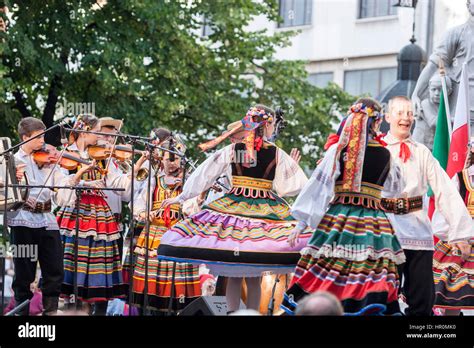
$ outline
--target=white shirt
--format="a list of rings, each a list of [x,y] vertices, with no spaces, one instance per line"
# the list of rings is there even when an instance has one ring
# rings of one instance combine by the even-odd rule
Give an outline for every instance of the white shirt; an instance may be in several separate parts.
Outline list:
[[[179,196],[181,203],[197,196],[208,189],[214,184],[216,179],[224,173],[229,173],[229,168],[233,160],[234,148],[234,144],[231,144],[214,153],[201,164],[197,168],[186,181],[182,192]],[[286,152],[277,147],[275,176],[273,182],[273,190],[281,197],[297,195],[303,188],[308,180],[302,169]]]
[[[405,186],[399,197],[405,197],[426,196],[429,186],[434,193],[436,207],[449,224],[448,241],[468,240],[472,234],[473,224],[468,212],[455,186],[427,147],[409,138],[405,140],[411,152],[410,158],[405,163],[399,158],[400,148],[400,140],[388,133],[384,140],[387,144],[387,149],[391,152],[392,158],[398,165],[405,182]],[[428,215],[428,200],[424,199],[423,209],[405,215],[387,214],[388,217],[403,248],[411,250],[434,250],[434,244],[432,228]],[[384,197],[393,198],[394,196],[383,194]]]
[[[26,165],[25,172],[29,185],[68,185],[70,178],[63,173],[60,168],[56,168],[48,181],[46,180],[53,166],[46,166],[40,169],[32,158],[32,156],[27,154],[21,149],[14,155],[16,163],[22,163]],[[22,226],[30,228],[45,228],[48,230],[59,230],[54,214],[50,212],[46,213],[34,213],[21,209],[8,213],[8,225],[13,227],[16,226]],[[39,203],[50,201],[53,193],[50,189],[30,188],[28,198],[35,199]]]
[[[118,191],[104,190],[105,196],[112,192],[121,197],[125,197],[124,199],[128,199],[127,197],[130,197],[131,179],[128,174],[124,174],[121,170],[114,165],[110,165],[105,179],[105,187],[109,188],[124,189],[126,191]],[[58,190],[53,196],[54,203],[59,206],[66,206],[73,207],[75,206],[76,194],[74,190]],[[90,160],[89,155],[85,152],[79,151],[75,143],[68,147],[68,150],[74,151],[78,151],[81,158],[83,159]],[[82,179],[80,185],[85,184]],[[113,203],[117,203],[112,197]],[[116,205],[114,209],[118,209]],[[111,207],[112,212],[116,213],[114,212]]]

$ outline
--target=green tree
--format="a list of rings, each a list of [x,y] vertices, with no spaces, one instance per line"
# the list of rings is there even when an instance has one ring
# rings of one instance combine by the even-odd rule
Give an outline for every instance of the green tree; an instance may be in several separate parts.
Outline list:
[[[144,135],[153,127],[166,126],[183,134],[195,155],[195,145],[207,138],[221,132],[227,123],[241,118],[252,103],[259,102],[286,109],[289,124],[281,138],[281,143],[287,151],[292,146],[303,147],[305,163],[313,166],[335,118],[333,110],[345,111],[352,99],[335,85],[322,89],[309,85],[303,61],[277,61],[273,59],[276,48],[287,46],[290,38],[296,32],[286,31],[269,34],[266,30],[249,31],[248,26],[256,16],[264,16],[273,21],[279,21],[277,0],[264,0],[260,2],[249,0],[131,0],[101,1],[83,0],[13,1],[7,3],[12,14],[2,58],[6,78],[12,82],[2,87],[8,107],[1,110],[1,117],[9,115],[10,124],[16,123],[19,117],[33,116],[41,118],[50,127],[61,114],[61,105],[66,105],[66,112],[73,103],[91,103],[97,115],[125,119],[125,132]],[[49,142],[57,141],[57,134],[50,134]],[[203,25],[209,30],[209,35],[203,36]]]

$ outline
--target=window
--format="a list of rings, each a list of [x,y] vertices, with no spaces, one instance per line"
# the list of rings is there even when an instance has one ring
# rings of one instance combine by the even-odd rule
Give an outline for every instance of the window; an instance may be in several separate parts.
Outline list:
[[[328,72],[324,73],[320,73],[310,74],[308,77],[308,81],[313,85],[320,88],[326,88],[329,83],[333,81],[333,73],[331,72]]]
[[[357,70],[351,71],[346,71],[344,78],[344,87],[345,91],[352,95],[356,96],[364,94],[368,94],[376,98],[383,90],[396,80],[397,76],[397,68],[382,68],[380,69]]]
[[[277,25],[281,28],[296,26],[311,25],[312,5],[312,0],[279,0],[279,14],[283,21]]]
[[[397,15],[397,7],[392,6],[399,2],[396,0],[359,0],[359,18],[366,18],[375,17]]]

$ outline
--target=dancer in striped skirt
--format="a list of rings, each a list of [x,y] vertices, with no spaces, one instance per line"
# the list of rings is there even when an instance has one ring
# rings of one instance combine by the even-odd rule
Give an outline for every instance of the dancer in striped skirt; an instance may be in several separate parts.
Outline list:
[[[163,234],[183,217],[183,213],[190,213],[197,209],[192,199],[182,205],[178,203],[161,209],[164,200],[178,196],[182,190],[183,169],[180,164],[181,159],[177,156],[172,160],[169,152],[163,151],[160,156],[162,171],[156,172],[153,177],[150,199],[150,205],[152,209],[150,213],[150,226],[147,247],[147,232],[145,227],[142,231],[137,242],[133,281],[133,302],[139,306],[144,306],[145,278],[147,282],[147,289],[148,299],[147,308],[159,311],[166,311],[169,307],[169,303],[172,291],[173,262],[159,260],[157,256],[157,250]],[[199,267],[188,263],[176,263],[174,293],[172,300],[172,309],[176,311],[181,310],[192,301],[201,295],[199,276]],[[135,214],[142,222],[146,215],[146,202],[147,192],[146,187],[136,200]],[[171,136],[159,145],[168,149],[172,143],[174,151],[185,152],[184,144],[175,137]],[[148,252],[148,268],[146,271],[146,252]]]
[[[57,213],[57,219],[63,239],[64,251],[64,279],[61,291],[62,295],[68,297],[74,294],[74,249],[75,239],[78,238],[78,272],[77,276],[78,296],[77,300],[96,304],[94,314],[99,315],[105,315],[107,302],[109,299],[125,297],[126,288],[122,279],[120,254],[118,240],[121,237],[118,224],[105,198],[107,194],[100,190],[101,187],[122,188],[129,190],[130,184],[130,178],[113,165],[109,166],[107,172],[103,171],[106,166],[104,161],[100,161],[82,176],[82,184],[92,188],[83,192],[80,199],[79,216],[79,236],[75,234],[76,220],[76,196],[74,191],[61,190],[56,193],[56,203],[61,207]],[[90,160],[87,150],[88,146],[95,145],[98,139],[96,134],[71,132],[71,145],[67,148],[84,159]],[[76,122],[75,129],[95,131],[100,131],[100,121],[94,116],[84,115]]]
[[[288,314],[293,314],[299,300],[308,294],[318,291],[329,291],[340,299],[347,314],[373,314],[377,313],[394,314],[399,313],[398,296],[399,279],[396,266],[404,261],[404,254],[389,221],[381,208],[381,190],[397,191],[401,189],[398,168],[391,163],[389,151],[385,149],[376,132],[382,120],[381,106],[374,100],[365,97],[352,106],[350,113],[339,129],[337,142],[329,148],[323,160],[314,172],[310,180],[292,207],[292,215],[299,220],[298,227],[293,231],[289,241],[292,246],[298,240],[302,229],[309,225],[316,229],[307,246],[303,249],[288,291],[284,296],[282,307]]]
[[[449,226],[446,221],[440,213],[436,211],[433,217],[433,231],[440,239],[436,245],[433,257],[433,266],[435,289],[435,307],[444,309],[444,315],[460,315],[461,309],[474,309],[474,250],[472,247],[474,244],[474,230],[468,247],[464,252],[452,244],[454,243],[448,243],[448,236]],[[460,193],[464,200],[470,215],[474,218],[474,145],[471,143],[464,170],[458,176]]]
[[[270,271],[280,274],[291,273],[298,259],[298,253],[310,236],[310,230],[303,234],[301,242],[291,247],[287,242],[289,234],[297,222],[291,217],[289,206],[280,196],[297,194],[303,187],[307,179],[301,168],[290,156],[267,140],[271,138],[275,129],[276,115],[273,110],[262,105],[257,105],[249,110],[240,125],[208,143],[201,145],[201,149],[206,150],[214,147],[227,138],[243,130],[247,133],[243,141],[225,147],[211,156],[196,169],[187,181],[180,195],[165,202],[165,206],[199,195],[211,187],[218,177],[232,167],[232,189],[221,197],[205,205],[201,211],[179,222],[163,236],[158,252],[158,258],[196,264],[205,263],[211,274],[229,277],[226,292],[228,311],[236,311],[239,307],[242,282],[245,276],[248,290],[247,307],[258,310],[260,299],[260,278],[263,272]]]

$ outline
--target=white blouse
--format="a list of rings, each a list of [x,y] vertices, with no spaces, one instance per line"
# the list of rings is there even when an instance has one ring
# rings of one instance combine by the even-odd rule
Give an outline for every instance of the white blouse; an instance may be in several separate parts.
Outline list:
[[[219,150],[210,156],[201,164],[196,169],[187,180],[183,188],[183,192],[178,196],[181,202],[199,195],[211,187],[217,178],[224,173],[230,173],[229,170],[234,157],[234,143]],[[302,169],[286,152],[277,147],[275,177],[273,181],[273,189],[280,197],[289,196],[293,196],[299,193],[308,180]],[[232,181],[231,177],[228,178]]]
[[[118,195],[122,198],[126,199],[130,197],[131,185],[131,176],[122,172],[119,168],[112,164],[109,165],[107,174],[105,178],[105,187],[109,188],[124,189],[126,191],[117,191],[114,193]],[[67,206],[71,207],[75,206],[76,194],[75,190],[60,189],[53,196],[55,204],[59,206]],[[81,157],[81,158],[89,160],[88,154],[83,152],[79,152]],[[78,151],[77,147],[74,143],[73,145],[69,146],[69,150],[74,151]],[[87,186],[87,183],[83,180],[81,180],[78,186]],[[109,192],[108,189],[107,191],[103,191],[106,197]]]
[[[316,229],[327,211],[330,202],[334,196],[335,183],[341,172],[340,167],[339,158],[336,158],[337,154],[337,144],[333,144],[327,151],[323,159],[314,171],[309,181],[299,195],[292,207],[291,214],[299,221],[298,225],[298,229],[303,229],[309,226],[313,229]],[[383,186],[383,194],[394,196],[399,192],[403,186],[403,182],[401,178],[400,170],[397,165],[391,163],[389,172]]]

